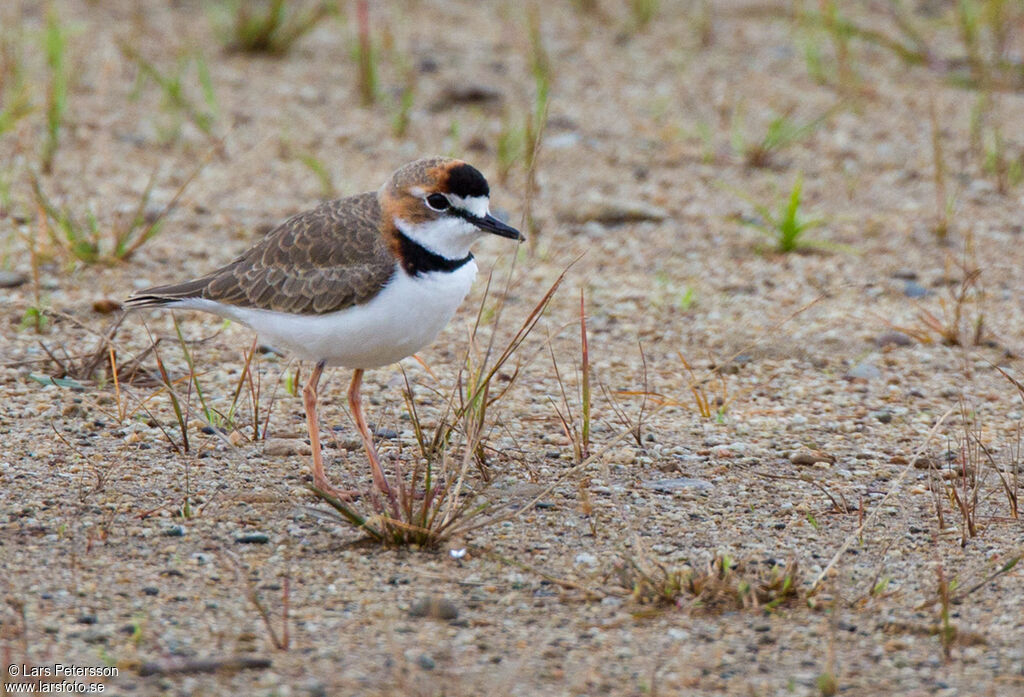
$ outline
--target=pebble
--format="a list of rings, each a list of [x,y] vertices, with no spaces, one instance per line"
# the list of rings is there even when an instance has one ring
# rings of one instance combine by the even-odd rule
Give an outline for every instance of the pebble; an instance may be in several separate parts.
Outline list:
[[[300,439],[273,438],[266,441],[264,447],[264,455],[272,457],[280,457],[298,455],[310,455],[312,452],[311,446]]]
[[[561,133],[545,138],[544,143],[544,147],[548,149],[563,149],[575,147],[582,141],[582,137],[579,133],[573,132]]]
[[[454,602],[444,597],[428,596],[419,599],[410,607],[409,615],[413,617],[427,617],[432,619],[445,620],[453,620],[458,618],[459,612],[458,608]]]
[[[304,690],[306,697],[328,697],[328,693],[325,684],[315,679],[310,679],[305,685]]]
[[[907,334],[897,331],[890,331],[879,335],[875,340],[875,344],[882,348],[889,346],[895,346],[899,347],[912,345],[913,341]]]
[[[243,544],[264,544],[268,543],[270,539],[268,535],[264,533],[254,532],[256,533],[245,533],[235,537],[235,542]]]
[[[789,458],[790,462],[794,464],[808,466],[821,462],[832,463],[836,461],[835,457],[822,451],[803,448],[792,453]]]
[[[636,452],[634,448],[627,446],[617,449],[610,457],[611,461],[617,464],[631,464],[635,462],[636,458]]]
[[[108,298],[103,298],[94,301],[92,304],[93,311],[102,314],[110,314],[122,309],[122,304],[116,300]]]
[[[450,84],[444,87],[440,94],[431,107],[433,111],[441,111],[459,105],[490,106],[497,106],[503,101],[504,97],[503,93],[491,85],[479,83],[466,83],[460,82]]]
[[[866,361],[857,364],[844,376],[849,379],[856,379],[869,380],[881,377],[881,373],[877,367],[871,363]]]
[[[712,484],[706,481],[694,478],[680,477],[676,478],[653,480],[648,480],[643,482],[643,487],[656,491],[668,493],[676,491],[691,489],[702,491],[709,490],[713,488]]]
[[[893,419],[893,413],[886,409],[879,410],[870,412],[870,416],[875,419],[884,424],[890,423]]]
[[[178,525],[173,526],[169,527],[163,531],[163,535],[169,537],[184,537],[185,533],[185,527]]]
[[[712,451],[714,456],[720,458],[730,458],[735,457],[747,451],[748,447],[746,443],[738,442],[734,442],[732,443],[715,446]]]
[[[28,281],[28,276],[23,273],[14,271],[0,270],[0,288],[14,288],[22,285]]]
[[[907,297],[916,299],[925,297],[932,294],[932,291],[926,288],[915,281],[911,280],[906,280],[904,286],[904,295]]]
[[[641,201],[608,197],[597,194],[593,194],[581,202],[576,202],[560,211],[560,217],[571,222],[580,223],[596,222],[606,225],[615,225],[632,222],[652,221],[659,222],[668,218],[668,211],[660,207]]]
[[[574,558],[574,562],[579,565],[596,566],[598,562],[596,555],[588,552],[580,552]]]

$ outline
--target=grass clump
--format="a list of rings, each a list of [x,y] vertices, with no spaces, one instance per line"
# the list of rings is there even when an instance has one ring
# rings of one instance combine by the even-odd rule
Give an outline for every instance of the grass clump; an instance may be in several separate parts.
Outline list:
[[[0,137],[13,129],[20,120],[31,113],[33,108],[27,83],[25,77],[25,69],[22,57],[22,47],[19,35],[4,31],[0,33]]]
[[[67,45],[67,33],[61,26],[56,12],[51,9],[47,14],[44,42],[46,61],[49,73],[46,96],[46,136],[41,157],[41,167],[44,173],[51,173],[58,146],[67,108],[67,99],[69,76],[65,61]]]
[[[752,220],[742,220],[743,224],[757,229],[774,241],[773,249],[777,252],[788,253],[814,247],[820,248],[830,246],[822,241],[806,239],[804,235],[807,231],[823,225],[825,221],[819,218],[805,219],[800,212],[802,195],[803,177],[801,173],[796,179],[788,197],[779,206],[777,212],[773,211],[766,205],[754,203],[754,207],[759,217]]]
[[[371,107],[376,101],[378,90],[377,61],[377,53],[372,39],[370,23],[369,5],[367,0],[358,0],[356,9],[358,29],[357,40],[353,50],[358,69],[358,89],[363,107]]]
[[[37,209],[40,213],[40,229],[56,249],[74,263],[80,262],[87,264],[105,263],[110,264],[128,260],[145,244],[160,232],[164,219],[176,206],[184,191],[202,168],[202,163],[182,184],[169,202],[155,214],[148,212],[148,208],[156,179],[154,172],[130,216],[110,226],[102,225],[92,209],[86,212],[84,218],[77,216],[67,207],[58,205],[46,194],[38,177],[32,176],[31,183]]]
[[[987,330],[985,313],[987,296],[982,281],[982,270],[975,265],[973,261],[966,257],[959,267],[960,279],[949,285],[945,296],[939,296],[937,311],[923,305],[919,306],[916,315],[917,323],[909,326],[891,325],[924,345],[933,343],[936,338],[941,345],[962,347],[993,346],[997,343]]]
[[[495,522],[497,516],[484,516],[489,504],[468,480],[474,463],[485,481],[489,478],[486,464],[487,438],[493,427],[495,406],[508,394],[520,371],[518,365],[509,376],[501,371],[516,355],[543,315],[565,275],[564,270],[526,317],[513,337],[502,346],[496,342],[504,300],[499,300],[496,307],[489,307],[486,293],[472,331],[463,362],[432,437],[428,437],[417,410],[411,386],[406,377],[406,402],[420,453],[408,478],[403,474],[401,464],[396,457],[392,462],[394,474],[389,484],[390,496],[372,490],[359,504],[340,500],[314,487],[310,489],[333,508],[341,521],[358,529],[372,540],[389,547],[406,546],[434,548],[453,538]],[[490,338],[484,343],[477,338],[485,316],[492,320]]]
[[[218,107],[211,74],[203,56],[198,53],[181,55],[173,70],[163,70],[148,60],[132,45],[122,42],[119,47],[126,59],[137,66],[138,76],[133,97],[137,97],[148,82],[155,84],[163,97],[161,109],[174,117],[174,121],[162,136],[169,142],[180,138],[182,120],[190,122],[202,133],[212,139],[214,122],[218,111]],[[193,96],[189,78],[194,64],[195,77],[201,96],[200,100]]]
[[[776,155],[782,150],[803,140],[815,131],[831,113],[831,110],[809,121],[802,123],[797,122],[790,113],[784,113],[774,118],[768,125],[763,136],[755,142],[749,142],[743,132],[743,124],[742,105],[738,105],[733,117],[732,132],[732,147],[740,155],[747,166],[757,168],[767,168],[774,165]]]
[[[711,611],[752,610],[770,611],[801,596],[799,567],[795,559],[784,566],[774,563],[759,568],[751,564],[742,563],[725,554],[717,554],[704,565],[671,568],[650,559],[640,563],[632,559],[621,561],[616,567],[617,583],[630,592],[633,600],[642,605],[700,608]]]
[[[632,31],[637,32],[641,32],[648,27],[657,15],[660,7],[660,0],[629,0],[630,23]]]
[[[278,56],[286,54],[296,42],[315,28],[322,21],[339,10],[336,2],[316,2],[310,7],[302,7],[302,3],[279,0],[233,0],[227,4],[231,27],[226,47],[227,51]]]

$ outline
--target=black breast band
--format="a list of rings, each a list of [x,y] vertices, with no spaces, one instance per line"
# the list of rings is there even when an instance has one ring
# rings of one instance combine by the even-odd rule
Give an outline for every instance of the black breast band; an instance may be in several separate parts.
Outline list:
[[[459,259],[449,259],[433,252],[424,247],[403,233],[398,231],[398,238],[400,246],[401,264],[406,273],[412,276],[417,276],[421,274],[436,271],[453,272],[473,259],[473,255],[469,254]]]

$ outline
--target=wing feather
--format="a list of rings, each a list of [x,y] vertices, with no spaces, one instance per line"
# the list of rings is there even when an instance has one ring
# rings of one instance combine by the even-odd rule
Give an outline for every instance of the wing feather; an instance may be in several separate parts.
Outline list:
[[[204,298],[227,304],[301,314],[325,314],[368,302],[395,274],[395,258],[378,231],[380,209],[375,192],[344,199],[336,200],[290,218],[228,265],[201,278],[179,284],[154,287],[134,294],[127,304],[133,306],[161,305],[188,298]]]

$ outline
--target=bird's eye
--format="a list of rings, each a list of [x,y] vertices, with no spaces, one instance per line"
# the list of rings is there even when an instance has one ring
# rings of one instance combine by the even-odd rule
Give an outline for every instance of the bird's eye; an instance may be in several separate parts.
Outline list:
[[[427,205],[432,209],[438,211],[442,211],[449,208],[450,204],[447,198],[441,194],[435,193],[426,198]]]

